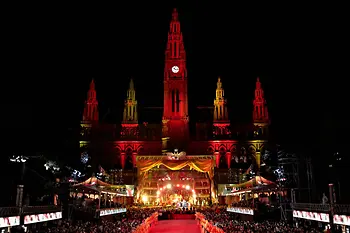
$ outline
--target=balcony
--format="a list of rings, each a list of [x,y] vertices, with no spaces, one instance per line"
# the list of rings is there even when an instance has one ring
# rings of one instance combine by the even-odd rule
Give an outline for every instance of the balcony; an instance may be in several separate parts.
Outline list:
[[[16,207],[0,207],[0,217],[18,216],[20,215],[20,208]]]
[[[61,206],[49,205],[51,206],[27,206],[23,207],[23,212],[21,213],[25,215],[32,214],[48,213],[55,212],[61,212],[62,210]]]
[[[330,205],[328,204],[324,204],[306,203],[291,203],[291,207],[296,210],[302,210],[316,212],[329,212],[330,210]],[[334,204],[334,213],[337,214],[350,214],[350,205],[338,204]]]

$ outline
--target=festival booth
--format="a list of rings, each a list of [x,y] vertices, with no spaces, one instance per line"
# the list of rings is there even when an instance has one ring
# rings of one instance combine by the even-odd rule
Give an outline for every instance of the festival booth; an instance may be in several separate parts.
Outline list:
[[[231,193],[227,194],[226,199],[226,203],[230,206],[227,211],[239,214],[242,220],[253,221],[255,217],[259,214],[264,214],[257,210],[257,202],[266,206],[270,206],[271,202],[270,195],[279,193],[281,191],[277,185],[273,181],[268,180],[261,176],[257,176],[246,182],[239,184],[234,184],[232,185],[234,188]]]
[[[270,192],[276,192],[278,189],[278,185],[273,182],[264,178],[265,177],[259,176],[255,176],[255,177],[248,181],[240,184],[236,184],[230,185],[234,188],[230,194],[229,192],[226,196],[226,204],[230,205],[238,202],[244,200],[254,199],[259,197],[259,194],[263,193],[269,196]],[[253,201],[253,205],[254,207],[254,203]]]
[[[203,205],[207,205],[211,202],[216,202],[216,197],[213,183],[215,160],[210,156],[184,156],[177,158],[166,156],[137,156],[138,178],[139,179],[136,197],[138,203],[149,205],[155,205],[170,206],[188,209],[193,206]]]
[[[91,177],[83,182],[73,185],[74,190],[71,193],[71,197],[76,198],[81,198],[81,203],[74,203],[80,205],[79,210],[86,209],[88,210],[97,217],[112,215],[120,213],[126,212],[126,208],[116,208],[119,206],[127,204],[126,198],[128,193],[132,193],[129,195],[133,195],[133,191],[128,191],[125,186],[113,185],[107,183],[100,180],[95,177]]]

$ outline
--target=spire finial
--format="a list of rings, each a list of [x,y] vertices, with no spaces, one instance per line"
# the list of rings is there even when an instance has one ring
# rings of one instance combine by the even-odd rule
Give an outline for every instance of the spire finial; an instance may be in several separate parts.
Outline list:
[[[134,90],[134,85],[133,78],[131,78],[130,81],[129,88],[130,90]]]
[[[173,11],[172,15],[172,19],[176,21],[177,19],[178,21],[178,13],[176,8],[174,8]]]
[[[95,90],[95,84],[94,79],[92,79],[90,85],[90,90]]]
[[[217,89],[221,89],[222,87],[221,78],[219,77],[218,76]]]
[[[258,76],[257,78],[257,82],[260,82],[260,80]]]

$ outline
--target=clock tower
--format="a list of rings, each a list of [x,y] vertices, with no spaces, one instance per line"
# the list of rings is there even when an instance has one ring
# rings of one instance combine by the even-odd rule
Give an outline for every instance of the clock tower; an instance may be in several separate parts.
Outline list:
[[[183,37],[180,27],[180,23],[178,19],[178,13],[176,9],[174,9],[172,15],[165,54],[164,85],[164,101],[163,124],[163,142],[169,141],[171,147],[176,147],[181,150],[185,145],[189,138],[188,123],[188,106],[187,83],[186,53],[184,48]]]

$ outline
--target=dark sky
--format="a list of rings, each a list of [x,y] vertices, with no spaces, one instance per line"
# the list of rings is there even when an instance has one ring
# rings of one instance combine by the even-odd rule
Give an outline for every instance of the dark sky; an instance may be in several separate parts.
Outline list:
[[[253,5],[246,7],[202,1],[185,5],[169,1],[162,5],[133,3],[128,6],[101,7],[93,6],[47,6],[46,10],[9,8],[5,31],[6,43],[5,79],[9,82],[4,91],[5,110],[1,114],[8,123],[1,126],[19,138],[45,142],[61,138],[67,127],[75,127],[80,119],[87,90],[92,77],[96,82],[97,93],[102,118],[110,107],[109,119],[119,123],[129,78],[134,77],[140,108],[150,106],[163,106],[162,87],[165,45],[173,6],[178,7],[188,62],[189,98],[191,112],[199,105],[212,105],[215,94],[217,77],[221,75],[234,121],[250,121],[256,76],[260,76],[265,92],[273,124],[277,131],[279,140],[286,141],[291,140],[304,144],[312,142],[318,144],[332,139],[334,143],[346,143],[343,136],[333,137],[337,133],[342,132],[342,123],[346,121],[346,111],[342,106],[345,101],[348,54],[346,50],[348,42],[346,20],[341,6],[302,5]],[[19,136],[11,129],[24,127],[26,131]],[[6,93],[11,90],[11,97]]]

